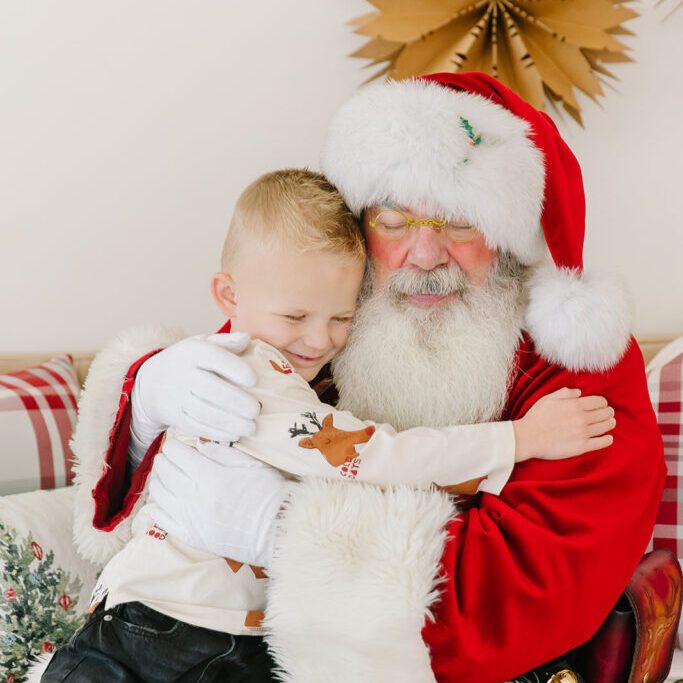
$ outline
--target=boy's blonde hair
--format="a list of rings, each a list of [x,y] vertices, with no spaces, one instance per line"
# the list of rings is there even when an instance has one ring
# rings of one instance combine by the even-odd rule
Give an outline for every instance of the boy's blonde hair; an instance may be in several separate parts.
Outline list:
[[[285,169],[262,175],[244,190],[237,201],[222,251],[221,268],[226,273],[232,264],[241,244],[247,239],[257,239],[267,244],[280,242],[290,244],[303,251],[326,251],[361,260],[366,256],[364,240],[360,228],[340,193],[322,174],[305,169]]]

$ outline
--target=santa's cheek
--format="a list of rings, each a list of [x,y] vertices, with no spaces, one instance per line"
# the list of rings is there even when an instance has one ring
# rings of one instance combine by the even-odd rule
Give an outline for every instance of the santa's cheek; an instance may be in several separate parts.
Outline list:
[[[368,237],[368,246],[371,256],[374,268],[376,280],[378,284],[382,284],[387,278],[390,273],[402,266],[405,261],[408,252],[407,245],[401,242],[397,241],[384,240],[376,236]]]
[[[456,264],[465,272],[471,282],[477,285],[481,285],[485,284],[491,265],[495,258],[495,252],[486,245],[482,237],[472,242],[459,244],[455,243],[451,244],[448,250],[450,258]]]

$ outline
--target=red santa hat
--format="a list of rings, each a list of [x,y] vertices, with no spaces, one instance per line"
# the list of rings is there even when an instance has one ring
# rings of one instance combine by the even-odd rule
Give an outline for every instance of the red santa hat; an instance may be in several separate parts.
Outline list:
[[[341,108],[332,121],[322,160],[324,174],[337,186],[356,215],[368,206],[389,202],[418,208],[427,215],[463,219],[479,227],[490,247],[513,253],[524,264],[537,266],[530,281],[526,327],[541,355],[572,370],[606,370],[620,359],[629,341],[629,307],[621,288],[600,275],[584,272],[582,256],[585,224],[585,201],[580,166],[548,115],[538,111],[497,80],[482,73],[461,74],[437,74],[410,80],[386,82],[362,89]],[[540,265],[548,248],[554,264]]]

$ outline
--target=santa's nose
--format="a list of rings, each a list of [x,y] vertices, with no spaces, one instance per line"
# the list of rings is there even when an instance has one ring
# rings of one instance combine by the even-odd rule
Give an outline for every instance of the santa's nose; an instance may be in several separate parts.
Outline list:
[[[409,236],[410,244],[405,263],[405,265],[413,266],[426,270],[431,270],[437,267],[447,264],[449,260],[449,256],[446,239],[444,235],[441,231],[436,231],[432,226],[416,226]]]

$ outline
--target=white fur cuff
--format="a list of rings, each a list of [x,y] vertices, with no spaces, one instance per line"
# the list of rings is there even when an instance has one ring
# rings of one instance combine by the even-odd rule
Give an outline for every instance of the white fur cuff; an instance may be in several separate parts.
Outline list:
[[[434,682],[429,653],[420,635],[431,606],[438,598],[438,571],[446,537],[446,525],[455,513],[455,506],[446,495],[400,487],[384,491],[375,486],[311,479],[293,484],[291,500],[280,520],[274,558],[268,570],[270,580],[266,618],[267,640],[284,672],[281,680],[299,683],[347,683],[353,681]]]

